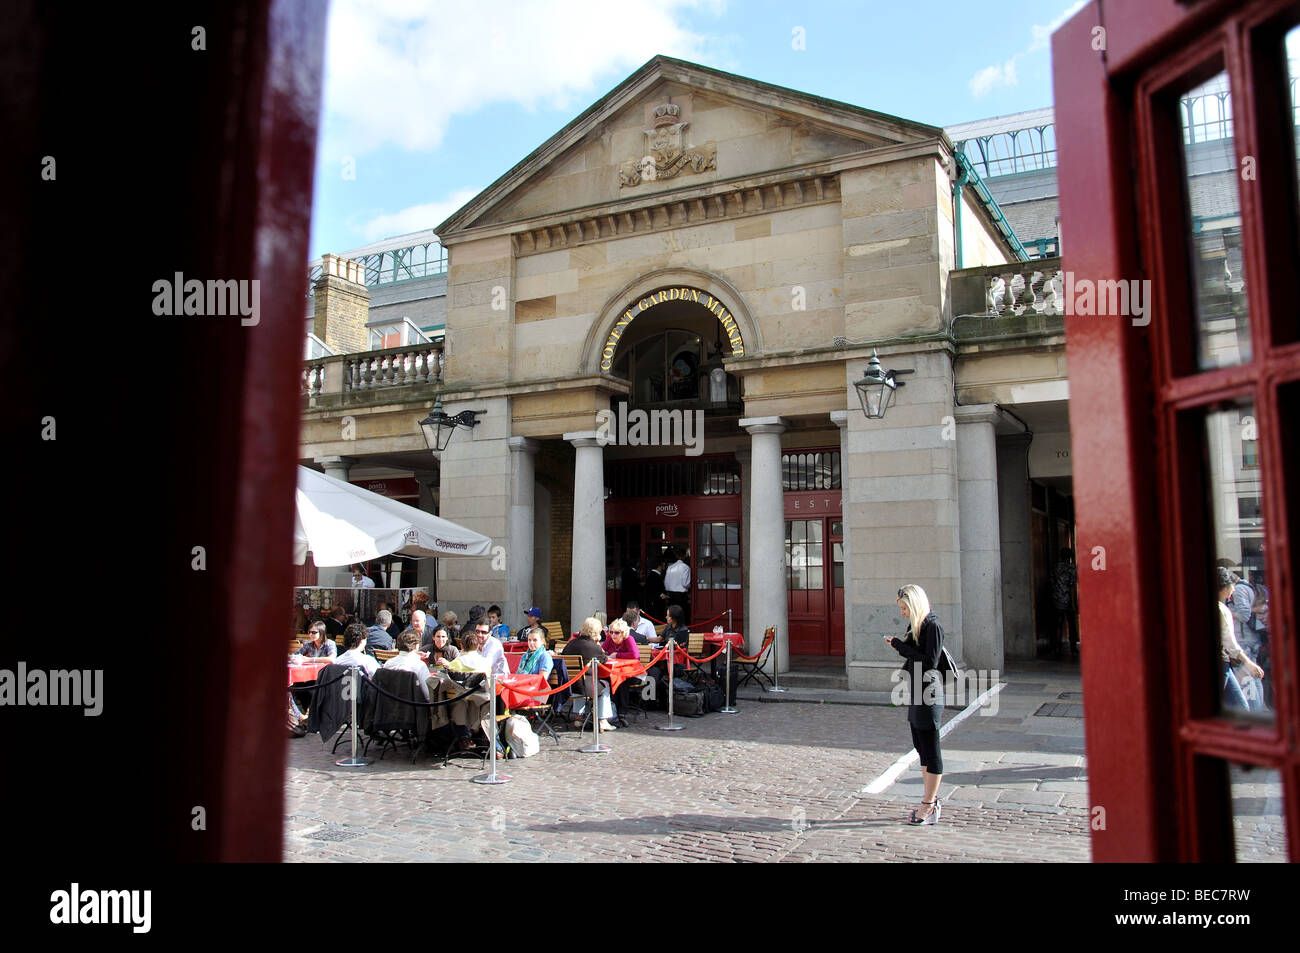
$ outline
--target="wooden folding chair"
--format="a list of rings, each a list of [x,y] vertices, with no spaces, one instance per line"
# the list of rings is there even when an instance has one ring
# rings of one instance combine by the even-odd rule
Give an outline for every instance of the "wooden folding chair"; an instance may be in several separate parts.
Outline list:
[[[734,688],[738,689],[752,680],[757,681],[760,687],[765,680],[771,688],[773,684],[770,676],[763,670],[763,666],[773,650],[776,632],[776,626],[770,626],[765,630],[764,639],[759,651],[755,657],[749,659],[732,653],[732,663],[741,671],[741,677]]]

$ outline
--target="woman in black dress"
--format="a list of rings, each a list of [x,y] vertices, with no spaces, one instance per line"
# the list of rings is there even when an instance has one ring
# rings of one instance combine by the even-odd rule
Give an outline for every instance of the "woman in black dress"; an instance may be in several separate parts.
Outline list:
[[[941,815],[941,807],[937,796],[943,770],[939,738],[939,730],[944,698],[944,681],[938,665],[943,644],[944,634],[935,614],[931,612],[927,595],[919,586],[907,585],[898,590],[897,604],[909,627],[904,640],[886,636],[885,641],[903,657],[909,693],[908,719],[914,746],[920,757],[923,780],[923,797],[920,808],[911,812],[911,824],[937,824]]]

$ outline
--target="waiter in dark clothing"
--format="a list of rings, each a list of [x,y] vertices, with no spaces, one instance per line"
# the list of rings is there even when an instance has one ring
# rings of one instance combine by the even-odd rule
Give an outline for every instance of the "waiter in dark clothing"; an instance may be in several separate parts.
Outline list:
[[[665,620],[667,605],[663,582],[664,561],[661,557],[653,560],[647,573],[642,603],[649,614],[661,620]]]
[[[622,604],[626,606],[629,602],[639,602],[641,598],[641,589],[640,576],[635,559],[631,559],[624,565],[621,578]]]

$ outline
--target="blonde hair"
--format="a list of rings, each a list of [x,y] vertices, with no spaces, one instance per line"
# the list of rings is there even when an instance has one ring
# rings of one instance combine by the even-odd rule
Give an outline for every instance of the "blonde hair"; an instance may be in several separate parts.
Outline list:
[[[629,625],[621,618],[619,618],[610,623],[608,629],[611,635],[617,631],[620,631],[626,634],[629,630]]]
[[[601,634],[602,627],[600,621],[594,617],[588,617],[582,624],[579,631],[579,635],[594,639]]]
[[[597,611],[592,614],[592,618],[595,618],[600,624],[602,629],[606,628],[608,624],[608,615],[603,611]]]
[[[902,595],[898,597],[898,601],[904,604],[908,611],[910,628],[914,637],[919,641],[920,627],[931,611],[929,599],[924,590],[918,586],[910,584],[901,587]]]

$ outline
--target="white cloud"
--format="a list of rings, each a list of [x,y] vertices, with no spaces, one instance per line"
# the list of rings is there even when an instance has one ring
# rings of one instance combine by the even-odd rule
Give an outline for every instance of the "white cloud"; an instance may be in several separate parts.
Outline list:
[[[1067,20],[1085,6],[1086,0],[1077,0],[1045,26],[1036,24],[1030,26],[1031,43],[1028,48],[1015,54],[1003,64],[985,67],[974,74],[968,84],[973,98],[981,98],[996,88],[1002,86],[1015,86],[1018,81],[1016,66],[1016,61],[1025,56],[1047,48],[1050,43],[1051,34]]]
[[[366,241],[375,241],[383,238],[405,234],[435,227],[480,192],[480,188],[460,188],[441,200],[416,205],[391,213],[380,214],[352,228]]]
[[[720,8],[720,0],[664,0],[631,8],[612,6],[605,0],[484,0],[474,3],[438,3],[432,13],[429,4],[407,0],[337,0],[331,6],[327,45],[322,152],[328,160],[364,154],[389,143],[411,151],[437,148],[453,115],[470,113],[490,103],[513,102],[528,107],[565,108],[600,91],[612,74],[629,72],[657,53],[695,60],[703,59],[705,39],[678,24],[680,11],[696,7]]]
[[[1014,86],[1018,82],[1014,59],[1006,61],[1001,67],[996,65],[984,68],[975,74],[968,83],[973,97],[980,98],[986,95],[993,89],[999,86]]]
[[[1035,25],[1031,26],[1031,32],[1033,39],[1029,52],[1047,48],[1050,42],[1050,36],[1065,22],[1086,5],[1087,0],[1078,0],[1060,14],[1047,26]]]

